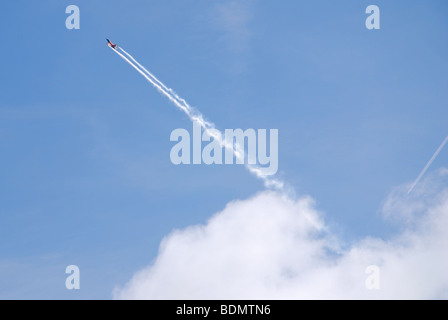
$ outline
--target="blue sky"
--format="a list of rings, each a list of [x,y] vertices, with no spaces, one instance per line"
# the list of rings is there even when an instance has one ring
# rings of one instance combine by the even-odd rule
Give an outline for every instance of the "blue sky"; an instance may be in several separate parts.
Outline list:
[[[312,196],[329,225],[349,243],[368,235],[386,239],[400,227],[384,220],[380,211],[387,196],[395,187],[412,182],[447,134],[448,72],[448,4],[444,1],[280,1],[116,1],[107,4],[89,1],[21,1],[2,2],[0,80],[0,298],[110,299],[114,287],[124,285],[135,272],[155,260],[161,240],[174,229],[203,223],[232,200],[249,198],[265,187],[241,166],[175,166],[169,161],[171,131],[178,128],[192,129],[191,121],[105,45],[107,37],[128,51],[160,79],[199,110],[219,128],[279,129],[279,176],[299,194]],[[81,271],[81,290],[71,292],[65,288],[65,266],[77,264]],[[365,7],[375,3],[381,10],[381,30],[366,30]],[[81,13],[81,30],[67,30],[65,8],[71,4],[79,5]],[[430,170],[446,166],[448,151],[443,149]]]

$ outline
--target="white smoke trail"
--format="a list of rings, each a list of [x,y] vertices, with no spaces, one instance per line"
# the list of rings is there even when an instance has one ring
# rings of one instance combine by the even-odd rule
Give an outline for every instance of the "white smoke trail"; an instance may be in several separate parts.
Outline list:
[[[115,52],[122,58],[127,62],[134,68],[150,82],[159,92],[163,94],[177,106],[189,116],[193,116],[190,114],[190,110],[181,104],[152,79],[149,77],[141,70],[126,57],[115,49],[111,49]]]
[[[150,72],[138,62],[135,58],[120,47],[119,48],[125,55],[114,49],[111,49],[115,52],[135,69],[162,94],[164,95],[190,118],[190,120],[199,124],[209,136],[213,137],[220,145],[232,151],[236,158],[243,161],[244,163],[245,155],[244,149],[236,143],[229,144],[226,140],[223,140],[223,134],[218,130],[216,128],[214,124],[206,121],[201,113],[190,106],[186,101],[186,100],[180,97],[171,89],[166,86]],[[263,173],[263,169],[255,165],[246,164],[246,169],[264,182],[266,188],[283,189],[284,184],[281,180],[274,179]]]
[[[436,158],[443,148],[448,141],[448,136],[447,136],[428,162],[415,181],[411,187],[408,192],[408,194],[410,194],[419,182],[430,166]]]
[[[178,96],[176,92],[172,89],[167,87],[159,80],[149,71],[142,65],[131,55],[122,48],[120,47],[118,48],[129,58],[143,71],[149,76],[164,89],[168,92],[172,94],[177,100],[190,108],[191,108],[185,100]]]
[[[186,100],[177,95],[177,93],[172,89],[166,86],[149,71],[142,65],[131,55],[121,47],[118,47],[125,55],[139,67],[141,71],[142,71],[161,87],[168,93],[188,110],[190,114],[199,119],[203,125],[204,129],[206,127],[210,129],[214,129],[215,125],[207,121],[203,118],[202,114],[189,105]]]

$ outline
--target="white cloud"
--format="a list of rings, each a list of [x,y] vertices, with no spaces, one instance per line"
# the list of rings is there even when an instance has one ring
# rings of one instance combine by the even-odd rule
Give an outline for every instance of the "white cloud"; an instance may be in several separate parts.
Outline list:
[[[433,190],[434,202],[425,204],[425,208],[419,208],[423,213],[412,219],[414,223],[403,230],[399,235],[387,241],[375,238],[367,238],[342,251],[339,239],[328,230],[320,213],[316,211],[313,201],[309,196],[298,199],[269,191],[261,193],[249,199],[229,203],[223,211],[213,216],[206,224],[175,231],[164,239],[154,264],[135,274],[124,287],[114,291],[115,299],[324,299],[419,299],[448,298],[448,238],[445,233],[448,228],[448,193],[441,188]],[[380,290],[366,289],[366,268],[371,264],[379,267]],[[407,206],[405,198],[401,198],[395,193],[386,202],[385,208],[406,211],[408,218],[411,211]],[[410,201],[408,205],[413,206],[416,202]],[[401,205],[394,206],[393,201]]]
[[[237,1],[228,1],[224,3],[217,4],[213,13],[217,25],[224,33],[223,39],[232,51],[240,52],[245,50],[251,37],[251,33],[249,25],[253,17],[251,11],[250,1],[243,2]]]
[[[420,181],[420,183],[414,186],[412,192],[410,193],[405,189],[410,187],[408,186],[401,186],[393,189],[384,202],[383,211],[386,218],[397,221],[399,223],[411,226],[417,222],[419,222],[419,218],[424,214],[428,208],[444,201],[447,199],[447,195],[441,191],[448,181],[448,169],[442,168],[429,174],[427,178]]]

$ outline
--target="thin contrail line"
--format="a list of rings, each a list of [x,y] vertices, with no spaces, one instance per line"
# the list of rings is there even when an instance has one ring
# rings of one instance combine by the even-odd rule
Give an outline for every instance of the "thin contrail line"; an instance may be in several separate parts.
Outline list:
[[[183,99],[177,95],[174,91],[166,86],[144,67],[134,58],[128,53],[120,47],[119,48],[125,55],[114,49],[111,49],[135,69],[161,93],[165,96],[188,116],[190,120],[197,123],[206,131],[208,135],[212,137],[227,149],[231,150],[236,158],[244,161],[245,155],[244,149],[236,143],[233,145],[222,139],[222,132],[216,129],[214,124],[206,121],[201,113],[193,108]],[[283,189],[284,184],[283,182],[272,178],[264,174],[261,168],[256,165],[245,164],[247,170],[263,181],[265,186],[277,189]]]
[[[408,192],[408,194],[410,194],[426,172],[436,158],[443,148],[448,141],[448,135],[445,139],[433,155],[424,168],[415,181],[411,187]]]

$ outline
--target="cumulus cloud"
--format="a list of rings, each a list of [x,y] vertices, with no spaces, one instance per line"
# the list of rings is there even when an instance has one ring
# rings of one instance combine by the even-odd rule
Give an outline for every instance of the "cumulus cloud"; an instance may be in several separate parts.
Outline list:
[[[443,188],[443,184],[438,184],[439,188],[431,189],[431,201],[405,198],[407,186],[403,186],[401,192],[394,191],[385,202],[384,209],[389,217],[395,209],[397,217],[405,216],[413,221],[394,237],[387,240],[369,237],[347,247],[327,227],[321,213],[316,210],[313,199],[309,197],[298,198],[270,191],[263,192],[249,199],[229,203],[223,211],[216,214],[205,224],[174,231],[163,240],[158,256],[152,265],[136,273],[125,286],[114,291],[114,298],[119,299],[448,299],[448,247],[448,192]],[[447,170],[437,172],[437,178],[445,177]],[[418,215],[411,209],[418,205]]]

